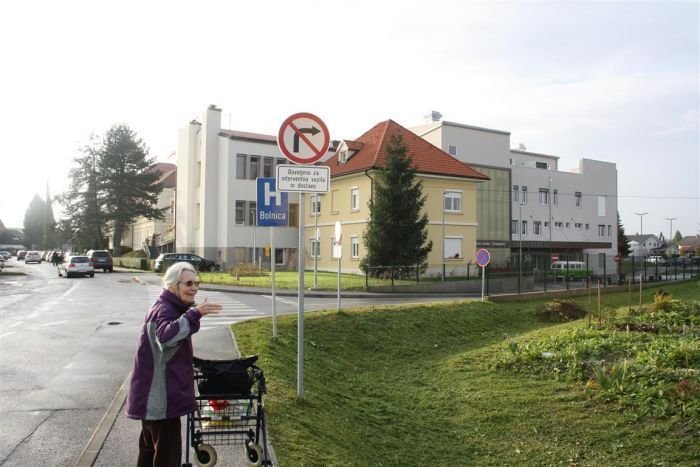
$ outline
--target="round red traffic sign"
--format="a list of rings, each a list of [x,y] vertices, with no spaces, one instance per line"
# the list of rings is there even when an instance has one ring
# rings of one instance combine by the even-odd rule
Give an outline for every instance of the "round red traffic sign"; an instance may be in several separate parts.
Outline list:
[[[559,256],[557,255],[552,255],[551,258],[552,261],[557,261],[559,260]]]
[[[616,262],[620,262],[621,257],[619,256],[621,255],[618,255],[614,256],[614,261]]]
[[[303,112],[294,114],[287,118],[282,124],[278,133],[278,146],[287,159],[298,164],[311,164],[321,159],[327,153],[330,143],[330,136],[327,128],[324,122],[318,117],[310,113]]]
[[[488,250],[484,249],[481,249],[477,251],[476,257],[476,261],[479,266],[484,267],[488,265],[490,261],[490,254]]]

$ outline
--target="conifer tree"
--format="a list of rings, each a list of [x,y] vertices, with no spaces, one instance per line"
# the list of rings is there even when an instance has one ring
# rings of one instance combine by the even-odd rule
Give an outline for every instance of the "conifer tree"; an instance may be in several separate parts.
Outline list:
[[[369,203],[370,217],[364,236],[364,244],[367,252],[361,263],[361,267],[367,274],[374,275],[381,273],[388,267],[405,266],[417,266],[422,269],[426,268],[427,255],[432,249],[432,240],[426,243],[428,235],[427,229],[428,215],[422,212],[426,199],[423,195],[421,182],[416,180],[416,170],[412,165],[412,159],[407,153],[408,148],[401,135],[393,135],[386,149],[387,155],[386,166],[376,172],[373,190],[373,196]]]
[[[624,228],[621,221],[618,211],[617,216],[617,231],[618,249],[618,253],[621,257],[625,257],[629,255],[631,251],[628,238],[626,237]]]
[[[25,245],[31,249],[44,249],[44,244],[45,214],[46,208],[46,203],[40,198],[38,194],[35,194],[25,212],[24,221],[24,237]]]
[[[163,186],[157,183],[160,173],[146,171],[155,161],[148,157],[148,150],[142,140],[127,125],[115,125],[106,133],[99,156],[98,165],[103,185],[105,213],[113,231],[114,254],[118,255],[124,229],[139,216],[154,219],[164,219],[164,209],[155,208]]]

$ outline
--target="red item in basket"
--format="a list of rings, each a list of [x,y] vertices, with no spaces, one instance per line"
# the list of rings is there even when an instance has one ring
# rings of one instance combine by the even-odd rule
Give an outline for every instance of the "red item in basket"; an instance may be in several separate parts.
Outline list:
[[[213,410],[218,411],[224,410],[224,409],[230,405],[229,401],[225,400],[208,400],[209,404],[212,408]]]

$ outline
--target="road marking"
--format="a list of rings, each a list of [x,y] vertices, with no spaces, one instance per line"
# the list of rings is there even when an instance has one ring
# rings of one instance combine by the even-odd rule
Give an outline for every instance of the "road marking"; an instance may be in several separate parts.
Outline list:
[[[40,324],[39,326],[41,327],[57,325],[62,324],[68,322],[68,320],[63,320],[63,321],[48,323]]]
[[[277,295],[276,299],[278,302],[286,304],[292,306],[296,306],[298,305],[298,301],[289,299],[282,298],[278,296]],[[272,296],[270,295],[262,295],[263,298],[268,298],[266,299],[272,300]]]
[[[15,334],[15,332],[7,332],[9,333],[0,334],[0,339],[6,337],[10,335]]]
[[[9,326],[7,327],[11,328],[15,327],[25,322],[23,321],[19,321],[17,322],[16,322]]]

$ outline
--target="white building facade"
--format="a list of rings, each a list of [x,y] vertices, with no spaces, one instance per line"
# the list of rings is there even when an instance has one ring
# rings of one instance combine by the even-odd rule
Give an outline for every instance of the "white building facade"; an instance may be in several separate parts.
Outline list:
[[[223,271],[244,263],[268,264],[273,258],[280,267],[296,267],[296,249],[298,242],[298,196],[289,193],[289,219],[291,224],[287,227],[260,227],[256,226],[257,198],[257,177],[275,177],[275,166],[288,163],[279,150],[274,136],[234,131],[221,128],[221,110],[212,105],[201,115],[201,121],[193,121],[179,131],[177,157],[178,162],[175,248],[177,252],[193,253],[219,262]],[[265,256],[265,248],[270,246],[270,231],[274,228],[274,250],[269,258]]]
[[[511,259],[521,251],[527,256],[530,268],[543,270],[554,257],[587,262],[594,275],[613,275],[617,272],[614,257],[617,253],[617,171],[614,163],[585,159],[581,159],[577,168],[567,171],[559,171],[559,157],[520,150],[510,149],[510,133],[444,121],[433,121],[412,131],[462,161],[489,175],[493,179],[479,187],[486,192],[481,197],[489,202],[478,204],[480,227],[477,237],[477,245],[491,249],[502,245],[503,231],[500,224],[505,217],[509,225],[506,240]],[[488,218],[496,218],[500,223],[495,223]],[[510,200],[502,205],[503,197]]]

